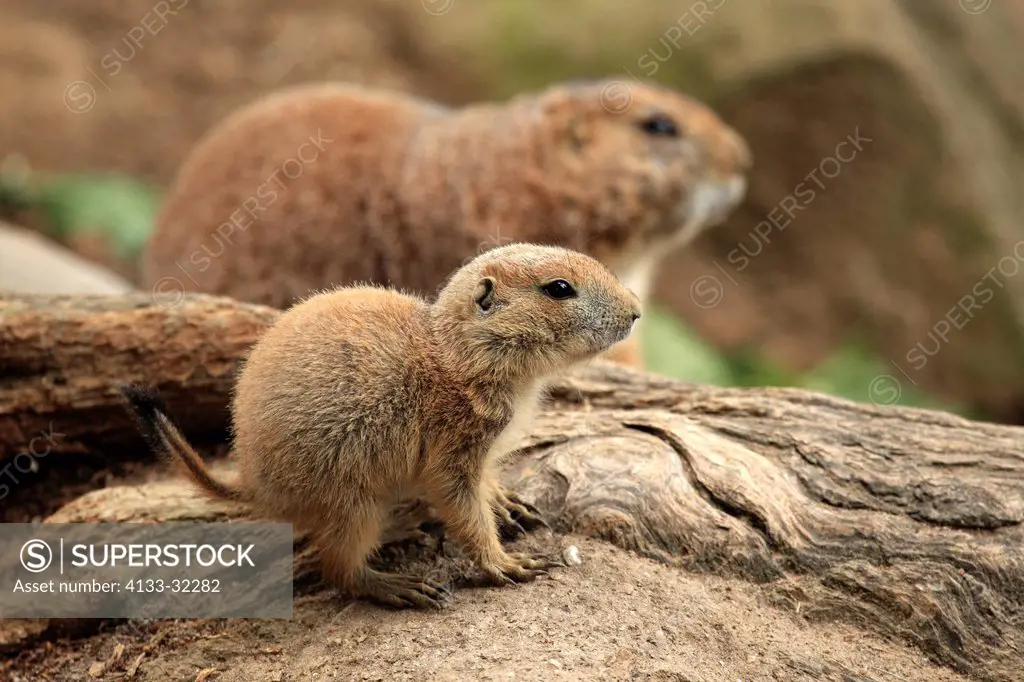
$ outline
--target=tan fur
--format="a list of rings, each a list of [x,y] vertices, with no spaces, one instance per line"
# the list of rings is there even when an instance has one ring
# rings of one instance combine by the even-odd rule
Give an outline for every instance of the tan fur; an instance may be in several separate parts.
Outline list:
[[[240,466],[240,479],[229,486],[196,469],[197,456],[177,433],[167,433],[168,418],[157,408],[141,418],[165,449],[184,461],[195,482],[215,496],[228,496],[247,502],[263,514],[288,520],[314,533],[328,577],[346,591],[397,606],[430,605],[440,598],[440,588],[426,581],[378,572],[366,566],[367,556],[378,544],[390,510],[402,499],[423,498],[438,511],[447,529],[495,582],[530,580],[550,564],[534,556],[508,554],[499,542],[498,524],[528,509],[498,484],[498,466],[528,422],[549,376],[594,356],[627,337],[640,313],[640,302],[601,263],[584,255],[555,247],[518,244],[492,249],[454,273],[432,304],[417,296],[373,286],[360,286],[316,294],[285,312],[255,345],[238,380],[233,405],[234,451]],[[577,297],[557,301],[539,288],[560,277],[575,286]],[[476,300],[489,284],[492,288],[487,311]]]
[[[558,245],[584,252],[606,264],[643,299],[661,258],[686,243],[707,226],[721,221],[742,197],[751,160],[746,142],[703,104],[670,89],[651,84],[629,83],[628,106],[624,107],[622,83],[602,80],[560,84],[501,103],[486,103],[455,110],[404,95],[336,84],[307,85],[282,91],[240,110],[212,130],[189,154],[163,207],[143,263],[148,286],[174,287],[162,278],[176,278],[185,289],[229,296],[283,308],[319,289],[361,281],[387,284],[426,295],[434,293],[447,274],[485,248],[514,241]],[[659,113],[676,122],[680,137],[658,137],[642,130],[642,122]]]

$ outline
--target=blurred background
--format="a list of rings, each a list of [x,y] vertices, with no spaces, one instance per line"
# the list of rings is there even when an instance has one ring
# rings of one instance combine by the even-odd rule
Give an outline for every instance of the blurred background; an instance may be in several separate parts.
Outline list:
[[[0,20],[0,288],[47,291],[64,281],[117,289],[115,273],[129,283],[163,191],[189,147],[222,116],[269,91],[304,81],[333,79],[401,89],[454,105],[510,95],[568,78],[592,76],[661,81],[706,101],[748,139],[756,161],[746,202],[724,226],[713,229],[665,265],[644,339],[649,368],[681,379],[724,385],[802,386],[866,402],[938,407],[976,418],[1024,424],[1024,59],[1024,3],[1020,0],[559,0],[88,0],[3,0]],[[79,261],[42,250],[60,246],[80,255]]]

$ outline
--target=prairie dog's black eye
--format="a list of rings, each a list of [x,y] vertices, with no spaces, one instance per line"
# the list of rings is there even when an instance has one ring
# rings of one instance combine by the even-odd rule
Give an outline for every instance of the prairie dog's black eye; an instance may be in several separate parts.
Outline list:
[[[653,136],[670,137],[679,137],[679,132],[678,128],[673,120],[664,114],[652,114],[640,122],[640,128],[646,133]]]
[[[570,298],[576,296],[576,292],[572,285],[562,279],[557,279],[542,286],[541,289],[544,294],[554,299],[559,300]]]

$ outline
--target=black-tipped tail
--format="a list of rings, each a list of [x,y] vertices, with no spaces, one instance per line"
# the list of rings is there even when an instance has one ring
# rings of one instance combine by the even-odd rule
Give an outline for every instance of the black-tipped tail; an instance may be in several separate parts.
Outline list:
[[[140,433],[151,448],[159,454],[165,456],[169,454],[163,444],[156,426],[158,415],[168,413],[166,404],[162,397],[155,391],[139,385],[122,385],[117,388],[127,404],[128,410]]]
[[[150,447],[159,455],[170,458],[184,467],[191,479],[207,493],[215,497],[225,499],[240,500],[242,496],[238,490],[212,477],[202,460],[185,438],[168,414],[167,407],[163,399],[157,392],[139,385],[123,385],[118,388],[139,431]]]

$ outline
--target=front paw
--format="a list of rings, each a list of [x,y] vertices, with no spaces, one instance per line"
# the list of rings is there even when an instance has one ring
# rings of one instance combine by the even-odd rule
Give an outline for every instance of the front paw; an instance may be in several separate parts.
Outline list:
[[[496,585],[505,585],[530,582],[543,575],[548,575],[547,569],[557,567],[564,567],[565,563],[538,554],[508,553],[500,556],[494,562],[482,564],[481,567],[492,583]]]
[[[498,517],[499,525],[499,531],[503,540],[511,540],[530,531],[541,527],[550,528],[537,509],[513,492],[501,488],[496,494],[492,505]]]

